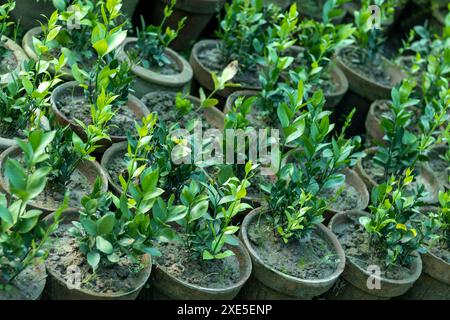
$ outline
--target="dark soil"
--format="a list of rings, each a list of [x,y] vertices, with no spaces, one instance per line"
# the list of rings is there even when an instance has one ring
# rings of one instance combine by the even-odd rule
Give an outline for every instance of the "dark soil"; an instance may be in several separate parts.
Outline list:
[[[12,286],[10,286],[5,290],[0,290],[0,300],[27,300],[36,299],[45,285],[45,279],[46,277],[44,265],[40,264],[41,265],[34,265],[30,266],[19,274],[16,279],[12,282]]]
[[[356,51],[353,47],[344,48],[344,49],[339,53],[344,63],[350,68],[359,74],[360,76],[365,77],[381,85],[390,86],[395,85],[395,81],[389,74],[382,60],[380,55],[375,56],[373,59],[369,59],[366,52],[358,48]],[[361,59],[361,57],[365,57],[365,59]]]
[[[354,209],[360,208],[361,204],[360,203],[361,199],[360,194],[357,189],[352,186],[346,183],[341,193],[340,186],[332,188],[325,189],[318,195],[330,200],[333,199],[329,206],[333,209],[337,211],[346,211]],[[336,197],[338,191],[340,194]]]
[[[125,50],[129,52],[134,52],[137,56],[141,58],[139,65],[146,69],[150,70],[156,73],[164,75],[174,75],[178,74],[182,71],[176,63],[170,56],[164,55],[170,63],[161,65],[156,65],[152,64],[148,58],[143,56],[140,50],[136,47],[135,43],[128,43]]]
[[[87,261],[86,256],[80,252],[77,240],[68,232],[70,225],[66,224],[61,226],[52,236],[49,240],[49,256],[46,262],[47,269],[50,270],[67,283],[74,284],[71,282],[78,277],[80,281],[80,288],[86,290],[97,293],[110,294],[116,294],[127,293],[135,289],[142,284],[138,272],[142,270],[143,266],[138,263],[133,263],[127,256],[122,256],[117,264],[101,264],[94,275]]]
[[[240,267],[239,262],[236,256],[232,256],[225,259],[205,261],[198,257],[193,257],[192,251],[189,251],[183,244],[175,242],[161,243],[157,245],[162,254],[157,260],[158,266],[176,278],[194,285],[206,288],[225,288],[237,283],[240,279]]]
[[[202,120],[202,125],[205,130],[211,127],[204,118],[203,115],[193,111],[200,106],[196,104],[193,105],[193,110],[185,115],[181,115],[177,112],[175,103],[176,99],[176,93],[168,92],[161,92],[150,96],[145,96],[141,101],[146,105],[150,112],[158,112],[158,119],[165,123],[167,127],[169,127],[175,124],[179,124],[181,128],[186,128],[187,123],[193,120]]]
[[[331,244],[323,238],[317,232],[313,232],[310,239],[301,241],[297,240],[292,240],[286,245],[282,240],[275,232],[273,226],[263,216],[258,223],[258,219],[248,227],[248,236],[253,248],[266,265],[281,272],[300,279],[306,279],[313,280],[326,278],[332,275],[336,270],[339,264],[339,258]]]
[[[247,192],[247,197],[256,198],[262,198],[263,196],[263,192],[261,189],[261,185],[266,185],[271,183],[272,181],[271,177],[266,175],[256,174],[251,180],[251,185],[248,187]]]
[[[334,232],[338,238],[345,252],[347,258],[360,267],[365,270],[367,270],[369,266],[374,265],[380,266],[382,277],[393,280],[399,280],[407,278],[413,274],[410,266],[405,266],[397,265],[386,267],[386,255],[378,253],[371,247],[369,235],[358,221],[354,221],[351,223],[347,224],[343,230],[335,231]]]
[[[13,119],[13,123],[8,123],[2,122],[4,121],[0,119],[0,136],[3,138],[9,139],[20,138],[25,138],[25,134],[22,129],[18,128],[15,124]]]
[[[217,48],[205,48],[198,52],[198,56],[197,56],[199,60],[205,68],[220,75],[223,70],[231,61],[227,61],[223,55],[221,49],[216,47]],[[259,76],[258,70],[255,68],[251,70],[239,70],[238,74],[232,79],[232,82],[241,84],[244,87],[249,87],[256,88],[260,87]]]
[[[125,158],[126,152],[124,149],[124,153],[122,157],[118,155],[112,158],[107,164],[106,169],[110,176],[118,186],[120,186],[120,182],[119,177],[120,175],[124,176],[124,177],[128,175],[127,167],[127,163]]]
[[[92,120],[91,115],[91,106],[83,96],[75,96],[68,94],[63,96],[58,102],[58,108],[64,115],[70,119],[77,119],[87,124],[90,124]],[[127,132],[133,129],[136,120],[140,120],[138,116],[130,109],[126,106],[117,107],[116,113],[109,123],[110,123],[110,127],[109,134],[112,136],[126,136]]]
[[[18,62],[15,56],[13,51],[3,45],[0,45],[0,73],[1,75],[6,74],[16,69],[18,65]]]

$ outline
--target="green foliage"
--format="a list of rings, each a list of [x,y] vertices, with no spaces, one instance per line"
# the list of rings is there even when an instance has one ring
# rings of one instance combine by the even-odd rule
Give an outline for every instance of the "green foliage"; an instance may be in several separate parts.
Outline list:
[[[146,26],[143,17],[141,17],[142,23],[142,28],[137,30],[137,41],[136,43],[137,51],[132,53],[132,60],[139,60],[140,63],[144,68],[149,69],[152,67],[162,67],[166,65],[170,65],[171,63],[170,59],[165,55],[165,50],[176,38],[185,25],[186,17],[178,21],[177,29],[175,30],[168,27],[164,30],[165,25],[167,20],[173,13],[174,6],[176,5],[176,0],[171,0],[169,5],[166,6],[164,10],[164,16],[159,26],[152,25]]]
[[[439,191],[439,205],[436,212],[429,212],[428,215],[429,220],[425,222],[430,224],[428,227],[429,233],[433,235],[433,241],[436,241],[442,243],[444,247],[450,248],[450,191]]]
[[[241,212],[252,208],[247,204],[241,202],[247,193],[246,189],[249,185],[249,180],[251,172],[254,168],[251,162],[248,162],[245,167],[245,175],[242,180],[232,177],[222,184],[209,184],[192,181],[189,185],[184,187],[180,196],[181,204],[180,215],[183,211],[182,218],[177,222],[182,228],[180,232],[185,242],[186,247],[195,255],[201,256],[203,260],[222,259],[235,254],[231,250],[224,249],[225,244],[234,245],[238,244],[233,236],[240,228],[232,224],[232,219]]]
[[[411,216],[418,211],[421,202],[421,194],[414,194],[410,196],[406,196],[405,188],[410,185],[414,178],[411,174],[413,170],[407,169],[404,178],[397,181],[393,176],[389,181],[376,187],[372,190],[370,210],[372,215],[359,218],[362,225],[363,225],[370,236],[370,242],[373,250],[378,254],[385,257],[387,266],[399,264],[408,265],[412,257],[412,253],[419,250],[423,241],[424,235],[419,232],[414,227],[411,222]]]
[[[10,21],[9,22],[10,17],[10,13],[14,10],[16,4],[14,0],[7,0],[4,4],[0,5],[0,44],[3,40],[3,36],[7,33],[8,29],[14,26],[14,22]],[[1,47],[0,45],[0,55],[2,55],[6,52],[6,48],[2,45]]]
[[[10,285],[15,278],[25,269],[35,263],[40,262],[47,257],[47,252],[43,247],[51,233],[56,230],[63,210],[66,206],[66,201],[55,213],[53,222],[47,226],[39,222],[43,212],[39,210],[27,208],[28,203],[37,197],[45,188],[47,181],[47,176],[52,168],[40,165],[48,158],[47,149],[55,135],[54,131],[45,133],[41,130],[35,130],[28,137],[28,142],[17,140],[18,145],[23,153],[23,162],[9,157],[6,162],[4,174],[8,181],[12,199],[7,200],[3,194],[0,198],[0,289],[4,289],[3,285]]]
[[[264,48],[267,42],[266,35],[266,30],[269,29],[278,18],[279,8],[273,5],[264,6],[262,0],[235,0],[225,4],[225,15],[220,23],[220,30],[217,34],[218,38],[222,41],[221,50],[225,57],[226,61],[238,60],[242,70],[247,70],[254,68],[259,59],[263,54]]]

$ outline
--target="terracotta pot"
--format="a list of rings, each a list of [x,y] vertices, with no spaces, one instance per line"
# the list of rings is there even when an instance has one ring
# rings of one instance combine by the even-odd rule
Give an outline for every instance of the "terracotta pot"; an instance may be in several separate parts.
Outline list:
[[[49,275],[46,288],[46,295],[51,300],[132,300],[136,299],[139,293],[147,282],[150,276],[152,268],[152,260],[150,255],[147,254],[142,256],[141,261],[144,267],[139,273],[137,284],[133,289],[128,292],[111,294],[95,292],[94,291],[80,288],[75,288],[69,284],[55,272],[51,269],[47,267],[48,275]],[[64,219],[61,225],[71,225],[73,221],[77,221],[79,217],[79,214],[77,210],[68,210],[63,213]],[[49,222],[53,220],[53,214],[44,219]]]
[[[190,89],[193,73],[192,69],[188,62],[180,55],[171,49],[166,48],[165,53],[178,67],[181,71],[177,74],[173,75],[163,75],[136,64],[132,65],[132,73],[136,76],[136,80],[133,85],[133,88],[137,97],[140,98],[147,93],[155,91],[172,91],[177,92],[182,91],[188,93]],[[125,40],[121,46],[120,50],[118,52],[118,61],[131,63],[126,51],[128,47],[136,43],[137,38],[130,37]]]
[[[233,251],[239,262],[240,273],[240,277],[238,282],[226,288],[207,288],[191,284],[175,277],[156,264],[151,280],[152,290],[153,297],[174,300],[230,300],[236,297],[239,292],[250,276],[252,271],[252,263],[249,255],[241,241],[235,239],[239,242],[239,246],[228,246],[229,250]]]
[[[17,79],[17,75],[22,69],[23,63],[27,61],[28,57],[19,45],[9,38],[5,36],[2,36],[1,41],[4,47],[9,50],[13,52],[14,57],[17,63],[17,65],[15,69],[7,73],[0,75],[0,86],[3,87],[7,86],[9,83],[13,82],[16,77]]]
[[[174,8],[173,14],[167,20],[165,26],[169,26],[176,31],[178,23],[182,18],[186,17],[185,27],[181,30],[177,37],[170,46],[174,49],[179,51],[183,51],[191,48],[194,43],[201,34],[211,20],[222,8],[226,0],[178,0]],[[153,0],[150,4],[150,22],[154,25],[159,25],[162,21],[164,14],[163,14],[165,6],[170,4],[170,0]]]
[[[358,203],[354,210],[364,210],[368,207],[370,199],[369,193],[365,184],[358,174],[353,170],[347,168],[344,170],[345,178],[345,185],[351,186],[358,191]],[[325,219],[325,224],[327,224],[333,216],[339,213],[342,213],[342,211],[336,208],[333,208],[333,204],[331,204],[331,207],[326,211],[324,215]]]
[[[421,179],[424,185],[425,189],[430,195],[423,200],[427,204],[434,204],[438,202],[439,184],[432,172],[425,165],[419,164],[416,168],[420,174],[415,177]],[[355,167],[356,174],[357,173],[366,185],[370,193],[374,187],[378,186],[378,184],[373,178],[369,176],[364,167],[361,160],[359,160]],[[377,147],[372,147],[364,151],[368,156],[372,156],[377,152]]]
[[[377,83],[347,65],[341,57],[342,48],[336,53],[336,62],[338,66],[345,74],[348,80],[350,90],[367,99],[373,101],[379,99],[390,99],[391,91],[395,85],[386,85]],[[400,68],[382,56],[382,62],[385,66],[386,70],[392,78],[395,84],[400,83],[404,76]],[[356,49],[353,45],[349,47]]]
[[[87,179],[92,187],[94,186],[97,177],[101,178],[102,186],[101,185],[102,191],[107,191],[108,187],[108,183],[107,178],[101,167],[97,162],[93,161],[87,161],[87,160],[80,163],[77,168]],[[0,156],[0,184],[1,188],[6,192],[8,196],[11,196],[9,189],[9,182],[4,175],[4,170],[7,159],[17,157],[22,154],[22,150],[18,146],[13,146],[3,152]],[[47,214],[54,212],[58,209],[59,205],[54,207],[47,205],[38,204],[32,201],[30,201],[28,206],[31,208],[40,210]]]
[[[199,52],[216,47],[220,44],[220,40],[201,40],[195,44],[191,52],[190,63],[193,69],[195,78],[199,83],[203,87],[210,91],[214,91],[214,83],[211,75],[212,71],[205,67],[202,63],[198,57]],[[261,86],[255,87],[248,87],[242,85],[238,87],[229,87],[222,90],[217,93],[220,97],[227,98],[231,94],[236,91],[249,90],[254,90],[258,91],[261,90]]]
[[[38,263],[38,264],[30,266],[22,272],[25,281],[17,281],[21,276],[20,274],[13,282],[13,286],[9,292],[0,290],[0,301],[7,300],[40,300],[45,287],[47,275],[44,263]],[[30,279],[34,279],[34,281],[30,283]]]
[[[346,300],[384,300],[400,296],[410,289],[419,277],[422,271],[422,262],[419,255],[415,253],[414,261],[411,267],[412,274],[405,279],[397,280],[393,280],[378,276],[371,273],[353,262],[350,257],[346,257],[346,262],[345,269],[342,275],[343,281],[328,294],[327,299]],[[349,211],[347,212],[338,214],[333,217],[330,223],[330,228],[334,233],[343,232],[349,224],[354,224],[360,217],[369,215],[369,213],[361,211]],[[367,283],[377,279],[380,283],[380,289],[368,289]]]
[[[205,108],[203,112],[203,117],[206,121],[211,127],[216,128],[223,131],[224,125],[224,114],[220,110],[215,107],[210,108]],[[200,106],[201,102],[199,98],[189,95],[185,98],[189,99],[194,106]],[[158,96],[159,94],[170,93],[168,92],[151,92],[145,95],[144,95],[141,101],[148,99],[154,96]],[[151,106],[147,106],[150,112],[154,112],[152,111]],[[177,94],[173,93],[174,101]]]
[[[83,96],[85,90],[79,86],[77,82],[73,81],[62,84],[54,89],[51,95],[51,104],[52,112],[54,113],[59,124],[64,127],[69,125],[73,131],[83,139],[85,140],[86,138],[84,131],[73,119],[70,119],[58,109],[58,101],[60,97],[68,92],[75,96]],[[130,94],[128,98],[128,102],[126,106],[128,108],[135,114],[137,119],[140,119],[149,115],[149,111],[139,99]],[[104,148],[108,148],[113,143],[119,142],[127,140],[127,136],[111,136],[111,141],[107,140],[99,142]],[[131,130],[134,128],[128,128]]]
[[[316,280],[300,279],[281,272],[270,267],[260,258],[254,249],[248,237],[248,231],[249,227],[258,217],[262,208],[258,208],[249,213],[244,220],[240,232],[240,237],[248,251],[252,260],[253,266],[252,276],[243,289],[241,293],[241,298],[252,300],[281,299],[311,299],[327,292],[335,283],[343,271],[345,264],[345,255],[337,239],[331,232],[331,231],[321,224],[319,224],[316,231],[333,246],[340,260],[339,265],[334,273],[330,276],[324,279]]]
[[[449,180],[450,172],[450,166],[449,168],[448,166],[446,171],[442,172],[430,165],[430,161],[429,160],[426,164],[428,168],[434,175],[437,181],[438,181],[442,188],[449,189],[450,189],[450,184]],[[446,144],[442,144],[435,146],[431,151],[429,155],[430,160],[431,159],[440,159],[440,156],[443,156],[448,150],[449,146]]]
[[[381,142],[383,138],[385,133],[381,126],[382,113],[376,111],[377,108],[381,108],[384,105],[392,103],[390,100],[375,100],[371,105],[365,122],[366,132],[369,137],[377,142]],[[389,112],[389,109],[385,110]]]

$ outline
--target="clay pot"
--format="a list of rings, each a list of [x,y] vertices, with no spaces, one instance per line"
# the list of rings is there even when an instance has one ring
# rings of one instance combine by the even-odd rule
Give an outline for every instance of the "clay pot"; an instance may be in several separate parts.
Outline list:
[[[85,160],[80,163],[77,168],[87,179],[92,187],[94,186],[97,177],[101,178],[102,186],[101,185],[102,191],[107,191],[108,187],[108,183],[107,178],[101,167],[97,162],[93,161],[89,161]],[[8,158],[14,158],[19,156],[22,154],[22,150],[18,146],[13,146],[3,152],[0,156],[0,187],[6,192],[8,196],[11,196],[9,189],[9,183],[4,175],[4,169],[6,162]],[[59,205],[55,207],[48,205],[37,204],[32,201],[30,201],[28,205],[31,208],[40,210],[47,214],[54,212],[58,209]]]
[[[356,172],[353,170],[347,168],[344,170],[345,178],[345,185],[351,185],[354,189],[358,191],[358,205],[353,210],[364,210],[368,207],[370,199],[369,193],[365,184]],[[339,213],[342,213],[342,211],[336,208],[334,208],[332,203],[330,207],[324,214],[325,222],[323,223],[327,224],[333,216]]]
[[[188,62],[180,55],[171,49],[166,47],[165,53],[178,67],[181,71],[177,74],[173,75],[164,75],[145,68],[139,65],[135,64],[132,65],[132,73],[136,76],[136,80],[133,84],[133,88],[137,97],[140,98],[147,93],[155,91],[170,91],[177,92],[182,91],[188,93],[190,90],[191,82],[193,75],[192,69]],[[134,45],[138,38],[130,37],[125,39],[118,52],[118,61],[131,63],[126,51],[127,51],[128,47]]]
[[[240,97],[244,97],[246,98],[258,95],[258,91],[250,90],[239,90],[241,91],[232,92],[234,93],[230,94],[226,101],[226,103],[224,109],[224,113],[225,115],[232,110],[234,104],[236,100]]]
[[[69,125],[74,132],[83,139],[85,140],[86,138],[84,131],[73,119],[70,119],[58,109],[58,101],[62,95],[69,93],[74,96],[83,96],[85,90],[79,86],[78,82],[72,81],[63,84],[54,89],[51,95],[51,104],[52,112],[55,114],[57,122],[64,127]],[[130,94],[128,97],[128,102],[126,106],[128,108],[135,114],[137,119],[140,119],[149,115],[149,111],[139,99]],[[99,142],[105,148],[109,147],[113,143],[119,142],[127,140],[127,136],[111,136],[111,141],[107,140]],[[131,130],[134,128],[127,128]]]
[[[421,179],[426,191],[429,193],[429,196],[424,199],[425,204],[434,204],[438,202],[439,184],[432,172],[425,165],[419,164],[416,168],[420,174],[415,177]],[[369,176],[362,164],[362,160],[359,160],[355,166],[355,170],[362,180],[366,185],[366,186],[370,193],[374,187],[378,186],[378,184],[373,178]],[[368,156],[372,156],[377,152],[377,147],[372,147],[364,151]]]
[[[128,292],[111,294],[95,292],[94,291],[80,288],[75,288],[71,286],[63,279],[59,277],[59,275],[49,268],[47,268],[48,274],[49,276],[47,281],[46,292],[47,297],[51,300],[132,300],[136,299],[139,293],[147,282],[150,276],[152,268],[152,259],[150,255],[146,254],[142,256],[141,261],[144,267],[140,272],[139,270],[137,285],[133,289]],[[64,219],[60,225],[71,225],[73,221],[77,221],[79,217],[79,214],[77,210],[68,210],[63,213]],[[45,221],[49,223],[53,220],[53,214],[45,218]]]
[[[214,83],[211,75],[212,71],[206,68],[202,63],[198,57],[198,55],[201,51],[213,48],[219,46],[220,42],[219,40],[203,40],[196,43],[191,51],[190,62],[194,72],[194,76],[200,85],[210,91],[214,91]],[[255,87],[242,85],[238,87],[229,87],[216,93],[223,98],[228,98],[233,92],[245,90],[253,90],[257,91],[261,90],[261,86]]]
[[[30,266],[22,272],[27,282],[17,281],[21,276],[20,274],[13,282],[13,286],[10,292],[0,290],[0,301],[5,300],[40,300],[45,287],[47,275],[44,263],[38,263],[38,264]],[[32,283],[30,279],[31,279],[35,280]]]
[[[324,279],[316,280],[300,279],[281,272],[272,268],[265,264],[254,249],[248,237],[248,231],[249,227],[258,217],[262,208],[258,208],[249,213],[245,218],[242,225],[240,233],[240,237],[248,251],[252,260],[253,266],[252,276],[242,290],[241,295],[242,299],[257,300],[284,299],[304,299],[308,300],[323,294],[329,290],[335,283],[343,271],[345,264],[345,255],[336,237],[324,225],[319,224],[316,231],[333,246],[340,260],[339,265],[334,273],[330,276]]]
[[[449,179],[450,173],[450,169],[448,166],[446,171],[442,172],[437,169],[438,168],[434,168],[430,165],[430,161],[429,160],[426,164],[428,168],[434,175],[437,181],[438,181],[442,188],[450,189],[450,184]],[[440,159],[440,156],[443,156],[448,150],[449,146],[445,144],[442,144],[435,146],[431,151],[429,155],[430,160],[431,159]]]
[[[383,107],[383,105],[389,104],[392,102],[388,100],[375,100],[371,105],[365,122],[366,132],[369,137],[377,142],[381,142],[385,134],[381,126],[382,113],[376,111],[376,109]],[[388,109],[385,111],[389,111]]]
[[[223,131],[224,125],[224,114],[220,110],[215,107],[210,108],[205,108],[203,111],[203,117],[206,121],[211,127],[216,128]],[[190,95],[186,97],[195,106],[200,106],[201,102],[199,98]],[[146,98],[150,99],[151,97],[156,96],[160,94],[169,93],[167,92],[151,92],[142,97],[141,101],[145,101]],[[151,110],[151,106],[147,106],[150,112],[154,112]],[[174,101],[177,94],[173,93]]]
[[[240,277],[239,281],[231,286],[224,288],[206,288],[191,284],[175,277],[156,264],[151,280],[153,297],[157,299],[186,300],[230,300],[235,298],[252,273],[252,264],[249,255],[241,241],[235,239],[239,242],[239,246],[228,246],[229,250],[233,251],[239,262],[240,273]]]
[[[409,277],[401,280],[393,280],[374,275],[353,262],[349,256],[346,260],[345,270],[342,275],[343,280],[334,290],[330,292],[326,298],[340,300],[385,300],[403,295],[416,281],[419,277],[422,271],[422,262],[419,255],[415,253],[414,261],[411,267],[412,273]],[[335,233],[344,231],[347,225],[356,223],[360,217],[369,215],[369,213],[361,211],[350,211],[343,213],[339,213],[332,218],[329,227]],[[367,283],[372,279],[380,280],[380,289],[369,289]]]
[[[118,195],[122,194],[123,190],[121,186],[115,181],[117,181],[116,177],[112,177],[108,169],[110,163],[116,159],[123,159],[127,153],[128,144],[127,140],[122,142],[116,143],[106,150],[101,160],[101,165],[107,177],[110,190],[115,194]]]
[[[2,45],[7,49],[13,52],[14,57],[17,63],[17,65],[15,69],[7,73],[0,75],[0,86],[3,87],[14,81],[15,78],[17,78],[17,74],[22,70],[23,63],[27,61],[28,57],[20,46],[12,40],[6,36],[2,36],[1,41]]]
[[[389,99],[391,95],[391,91],[394,85],[386,85],[377,83],[347,65],[341,57],[342,48],[338,50],[335,60],[338,66],[344,73],[348,79],[350,90],[363,97],[371,101],[382,99]],[[400,68],[382,56],[382,62],[387,72],[389,73],[395,84],[399,83],[404,77],[404,76]],[[349,47],[356,49],[353,45]]]
[[[186,17],[185,27],[179,32],[178,37],[174,40],[170,46],[174,49],[179,51],[183,51],[191,48],[194,43],[201,34],[215,14],[221,10],[226,0],[178,0],[175,5],[173,13],[166,21],[165,26],[168,26],[175,30],[177,29],[178,22],[185,17]],[[153,0],[150,4],[149,12],[151,12],[150,17],[151,24],[159,26],[162,21],[164,14],[163,14],[165,6],[170,5],[170,0]]]

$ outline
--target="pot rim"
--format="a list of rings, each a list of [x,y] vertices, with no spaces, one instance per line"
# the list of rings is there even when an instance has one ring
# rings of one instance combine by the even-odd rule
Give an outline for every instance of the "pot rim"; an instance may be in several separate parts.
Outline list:
[[[71,289],[67,288],[68,290],[73,290],[80,293],[94,297],[101,298],[109,298],[114,299],[128,296],[139,291],[145,286],[149,279],[151,274],[152,268],[152,257],[147,254],[142,255],[144,262],[146,265],[142,271],[143,273],[145,270],[145,281],[141,281],[142,283],[137,287],[132,290],[125,293],[116,293],[112,294],[100,293],[85,289],[79,288],[75,288]],[[61,224],[69,224],[76,219],[72,217],[78,215],[79,210],[75,209],[68,209],[63,212],[62,217],[69,217],[69,219],[65,219]],[[67,282],[60,277],[49,268],[47,268],[47,273],[63,286],[67,287]],[[52,213],[45,218],[44,221],[48,221],[53,217],[55,213]]]
[[[27,61],[28,57],[24,50],[14,41],[7,36],[3,35],[1,40],[5,48],[9,49],[13,54],[17,63],[17,65],[15,69],[8,72],[4,74],[0,75],[0,83],[3,87],[8,84],[14,80],[13,75],[19,73],[22,69],[23,63]]]
[[[333,245],[334,249],[339,257],[339,264],[333,274],[323,279],[317,279],[313,280],[305,279],[301,279],[281,272],[269,266],[262,260],[254,249],[248,237],[247,231],[250,224],[262,210],[266,210],[264,207],[260,207],[253,210],[245,217],[241,227],[241,234],[243,242],[251,257],[257,261],[261,266],[287,281],[296,283],[302,285],[317,285],[335,282],[340,276],[344,270],[346,261],[344,252],[336,236],[326,227],[322,224],[318,224],[318,227],[328,239],[329,244]]]
[[[361,80],[371,84],[381,89],[391,91],[396,84],[387,85],[379,83],[373,80],[358,72],[349,66],[345,63],[341,56],[342,51],[350,48],[351,50],[359,49],[359,47],[355,45],[348,45],[350,46],[345,46],[338,49],[335,54],[335,61],[337,62],[338,66],[344,73],[347,72],[351,74],[355,77]],[[386,70],[390,75],[395,73],[390,71],[395,69],[402,80],[405,76],[402,71],[400,67],[390,61],[384,56],[380,53],[381,60],[384,65],[388,67]]]
[[[422,261],[420,256],[416,251],[413,254],[415,258],[412,267],[414,267],[413,274],[406,279],[396,280],[385,278],[381,276],[377,276],[373,274],[368,272],[362,268],[358,265],[352,262],[350,258],[346,258],[346,262],[357,268],[357,270],[364,274],[366,276],[375,278],[385,283],[396,285],[407,285],[416,281],[420,276],[422,272]],[[329,227],[333,233],[333,227],[339,222],[336,222],[337,219],[341,219],[341,217],[356,216],[367,216],[371,215],[367,212],[359,210],[352,210],[336,214],[330,221]]]
[[[127,37],[120,46],[118,52],[118,57],[119,61],[123,62],[125,61],[131,64],[132,72],[138,77],[147,82],[156,83],[169,87],[181,87],[190,82],[193,77],[193,70],[189,63],[186,59],[170,48],[165,48],[165,54],[169,56],[177,65],[181,70],[181,72],[174,75],[164,75],[145,68],[136,64],[132,64],[126,52],[126,47],[128,44],[137,43],[137,37]]]
[[[0,155],[0,186],[9,196],[10,194],[9,184],[6,180],[4,174],[4,169],[5,161],[11,156],[19,154],[22,150],[16,145],[15,145],[3,151]],[[100,165],[95,161],[88,160],[84,160],[80,165],[87,164],[96,171],[97,175],[101,179],[102,183],[102,191],[106,192],[108,189],[108,180],[106,175],[104,171]],[[35,209],[41,210],[45,213],[55,212],[58,208],[52,208],[36,205],[34,201],[29,201],[28,206]],[[69,209],[77,210],[73,208],[69,208]]]
[[[104,153],[101,159],[101,163],[100,163],[108,179],[109,185],[112,189],[113,192],[117,194],[121,194],[123,191],[121,187],[115,182],[110,173],[108,169],[107,171],[107,166],[113,159],[117,157],[117,154],[121,151],[127,152],[128,142],[129,141],[123,141],[121,142],[115,143],[110,146]]]

